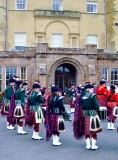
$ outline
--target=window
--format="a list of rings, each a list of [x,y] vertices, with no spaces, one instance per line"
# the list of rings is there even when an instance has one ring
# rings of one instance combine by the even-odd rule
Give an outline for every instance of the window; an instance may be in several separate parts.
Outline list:
[[[56,11],[63,11],[63,0],[53,0],[53,10]]]
[[[77,39],[76,37],[72,37],[72,47],[75,48],[76,47]]]
[[[116,81],[118,81],[118,68],[112,68],[111,71],[111,84],[115,84]]]
[[[27,68],[24,66],[22,66],[21,69],[20,74],[21,72],[20,78],[21,76],[21,80],[23,80],[23,82],[27,80]]]
[[[106,78],[105,79],[108,83],[108,68],[103,68],[102,71],[102,78]]]
[[[13,78],[13,76],[17,76],[17,67],[6,67],[6,85],[8,85],[9,79]]]
[[[26,43],[26,33],[15,33],[15,49],[21,51],[23,51],[25,49]]]
[[[2,67],[0,67],[0,91],[2,91]]]
[[[97,45],[97,35],[88,35],[87,38],[87,44],[92,44]]]
[[[97,13],[97,2],[87,2],[87,13]]]
[[[63,35],[61,34],[52,34],[52,47],[63,47]]]
[[[27,4],[27,2],[26,4],[27,0],[16,0],[16,10],[26,10]]]

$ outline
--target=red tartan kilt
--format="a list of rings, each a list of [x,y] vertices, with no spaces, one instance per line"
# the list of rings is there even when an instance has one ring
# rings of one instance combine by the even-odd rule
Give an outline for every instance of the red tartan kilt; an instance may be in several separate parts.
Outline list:
[[[100,106],[104,106],[107,107],[107,98],[103,95],[97,95],[98,102]]]
[[[108,102],[108,106],[109,108],[112,107],[116,106],[117,103],[115,102]]]
[[[90,131],[90,117],[85,117],[85,135],[92,135],[97,133],[102,132],[102,129],[101,129],[97,131]]]
[[[115,106],[111,106],[113,107],[107,107],[107,110],[108,120],[116,120],[114,119],[118,118],[113,115],[113,111]],[[112,103],[111,101],[110,103]]]
[[[59,131],[58,130],[58,115],[52,114],[51,113],[49,117],[50,125],[50,129],[52,133],[55,132]]]
[[[28,125],[29,127],[33,127],[33,126],[35,123],[35,112],[31,112],[30,109],[30,105],[28,103],[26,107],[25,118],[25,125]]]
[[[25,120],[25,124],[29,126],[29,127],[33,127],[33,126],[35,123],[35,112],[29,112],[28,116],[26,113]]]

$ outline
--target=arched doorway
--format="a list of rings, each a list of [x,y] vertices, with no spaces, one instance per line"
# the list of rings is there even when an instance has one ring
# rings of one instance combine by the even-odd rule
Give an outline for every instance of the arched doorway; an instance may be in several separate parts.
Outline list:
[[[74,66],[68,63],[65,63],[57,67],[57,69],[55,71],[55,85],[57,85],[64,90],[67,88],[69,88],[71,83],[75,83],[76,79],[76,70]]]

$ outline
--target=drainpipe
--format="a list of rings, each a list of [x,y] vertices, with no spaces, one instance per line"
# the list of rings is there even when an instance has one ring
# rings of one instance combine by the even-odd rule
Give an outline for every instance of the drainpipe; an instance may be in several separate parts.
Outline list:
[[[5,51],[9,50],[8,49],[8,0],[6,0],[6,21],[5,34]]]
[[[104,24],[105,38],[105,50],[107,50],[107,12],[106,14],[107,9],[106,6],[107,8],[106,2],[107,4],[106,0],[104,0]]]

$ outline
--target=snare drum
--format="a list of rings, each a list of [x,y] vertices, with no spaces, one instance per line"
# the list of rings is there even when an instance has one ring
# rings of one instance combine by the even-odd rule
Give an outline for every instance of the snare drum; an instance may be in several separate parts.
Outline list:
[[[98,114],[100,118],[100,120],[106,120],[107,118],[107,108],[106,107],[102,107],[102,105],[99,109]]]

